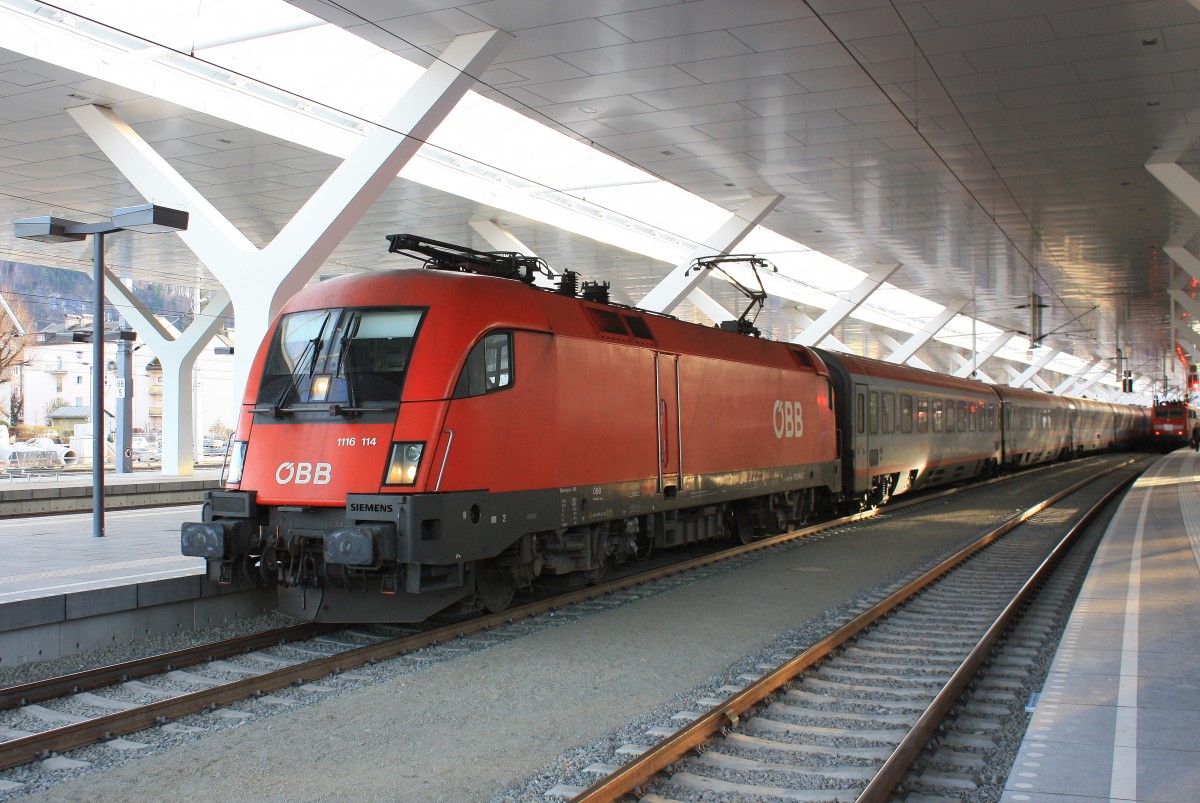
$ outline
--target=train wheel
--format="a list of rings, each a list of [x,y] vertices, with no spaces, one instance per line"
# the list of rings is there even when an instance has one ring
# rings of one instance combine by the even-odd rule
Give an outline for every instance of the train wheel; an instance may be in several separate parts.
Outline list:
[[[748,504],[739,504],[734,507],[731,524],[731,537],[737,543],[744,545],[751,543],[754,537],[753,515]]]
[[[595,568],[586,572],[586,583],[589,585],[596,585],[603,582],[609,577],[612,567],[612,560],[605,556]]]
[[[613,565],[613,560],[609,553],[609,542],[607,528],[603,525],[596,525],[592,531],[592,555],[595,567],[585,572],[587,585],[594,585],[604,581],[608,576]]]
[[[483,608],[490,613],[497,613],[507,608],[515,595],[517,584],[513,573],[506,567],[500,566],[492,562],[484,562],[479,565],[476,582],[477,592]]]

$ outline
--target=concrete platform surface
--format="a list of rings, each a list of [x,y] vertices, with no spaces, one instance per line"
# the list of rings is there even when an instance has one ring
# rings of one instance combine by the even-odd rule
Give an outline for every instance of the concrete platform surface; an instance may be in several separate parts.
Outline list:
[[[92,538],[92,515],[88,513],[30,517],[0,520],[0,605],[28,599],[204,573],[204,560],[180,555],[179,538],[180,524],[186,520],[197,520],[200,505],[191,505],[135,510],[107,511],[105,517],[106,538]]]
[[[1200,801],[1200,601],[1200,455],[1185,449],[1166,455],[1135,484],[1110,523],[1075,608],[1002,797],[1002,803],[1063,803],[1079,801]]]

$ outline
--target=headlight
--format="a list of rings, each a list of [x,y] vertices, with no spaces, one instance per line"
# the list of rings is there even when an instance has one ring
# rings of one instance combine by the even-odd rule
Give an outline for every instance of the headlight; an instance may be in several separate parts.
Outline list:
[[[246,441],[234,441],[231,446],[229,452],[225,482],[228,484],[237,484],[241,481],[247,445]]]
[[[424,443],[394,443],[389,460],[387,473],[384,485],[412,485],[416,480],[423,451]]]

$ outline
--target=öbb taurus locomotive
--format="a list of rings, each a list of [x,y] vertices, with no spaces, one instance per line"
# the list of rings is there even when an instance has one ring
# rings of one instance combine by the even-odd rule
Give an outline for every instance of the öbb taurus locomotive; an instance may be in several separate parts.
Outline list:
[[[279,587],[281,609],[299,618],[327,621],[417,621],[441,610],[503,609],[518,588],[549,576],[596,582],[609,567],[661,547],[731,536],[745,541],[836,508],[868,506],[909,490],[994,474],[1006,466],[1027,465],[1126,444],[1146,428],[1140,410],[991,387],[901,366],[765,340],[606,303],[592,285],[579,298],[571,275],[554,292],[531,285],[537,261],[394,234],[391,250],[430,256],[429,270],[401,270],[338,278],[300,292],[286,305],[256,357],[241,408],[225,489],[208,495],[202,521],[182,525],[183,553],[207,559],[209,579],[223,583],[246,577]]]

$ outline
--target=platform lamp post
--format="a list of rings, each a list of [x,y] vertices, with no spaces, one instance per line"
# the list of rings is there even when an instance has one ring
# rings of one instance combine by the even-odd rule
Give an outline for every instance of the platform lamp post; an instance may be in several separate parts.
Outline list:
[[[14,233],[17,238],[56,243],[82,241],[90,234],[93,239],[93,272],[94,282],[92,343],[93,347],[92,399],[93,459],[93,537],[104,537],[104,465],[105,447],[103,390],[104,340],[103,318],[104,298],[104,235],[126,230],[147,233],[163,233],[187,230],[189,213],[152,204],[114,209],[109,220],[86,224],[48,216],[14,220]]]

